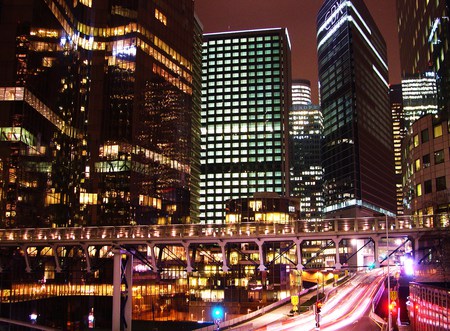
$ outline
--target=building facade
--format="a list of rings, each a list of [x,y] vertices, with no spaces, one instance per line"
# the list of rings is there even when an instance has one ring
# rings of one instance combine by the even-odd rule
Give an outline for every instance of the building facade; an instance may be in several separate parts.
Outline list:
[[[321,161],[321,144],[323,129],[323,117],[319,106],[311,104],[303,105],[296,105],[294,104],[291,109],[289,118],[290,124],[291,152],[291,196],[299,198],[300,202],[300,218],[312,220],[317,219],[321,219],[323,207],[323,171]]]
[[[447,225],[449,221],[447,216],[444,213],[448,214],[450,207],[450,163],[450,133],[448,120],[438,116],[432,115],[428,115],[415,122],[411,127],[408,135],[405,139],[403,173],[404,200],[405,212],[410,215],[415,215],[420,216],[420,219],[432,226],[439,227]]]
[[[132,2],[126,4],[122,1],[64,1],[20,0],[1,4],[2,51],[0,57],[0,126],[2,134],[0,141],[1,176],[1,224],[6,227],[138,224],[162,224],[198,221],[199,155],[200,109],[200,85],[193,82],[193,77],[200,69],[201,29],[194,16],[193,2],[189,0]]]
[[[391,85],[389,91],[389,96],[393,122],[393,133],[394,151],[395,173],[396,197],[396,214],[399,216],[404,214],[403,201],[403,193],[402,170],[402,139],[406,136],[407,132],[405,125],[405,121],[403,109],[402,88],[402,84],[397,84],[395,85]]]
[[[218,33],[204,35],[203,54],[202,116],[201,193],[201,223],[221,223],[225,221],[225,200],[250,197],[259,192],[272,192],[285,197],[289,192],[288,121],[288,113],[291,100],[290,57],[290,44],[287,30],[282,28]]]
[[[322,162],[324,169],[325,214],[330,217],[367,216],[380,213],[391,215],[395,213],[394,159],[393,152],[392,121],[388,97],[388,71],[385,43],[367,8],[362,0],[325,1],[319,12],[317,19],[317,41],[321,103],[321,107],[324,118],[324,138],[322,148]]]

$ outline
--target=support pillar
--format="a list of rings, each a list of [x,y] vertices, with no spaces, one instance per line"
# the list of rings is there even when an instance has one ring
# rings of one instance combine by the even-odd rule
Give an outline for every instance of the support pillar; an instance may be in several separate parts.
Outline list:
[[[265,256],[263,250],[263,246],[264,242],[260,240],[257,240],[256,243],[258,245],[259,251],[260,264],[258,268],[259,271],[265,271],[266,269],[265,265],[264,264],[265,260]]]
[[[302,271],[304,267],[302,263],[302,257],[301,248],[301,244],[303,240],[301,239],[295,239],[294,242],[296,246],[297,261],[297,265],[296,266],[297,270],[301,272]]]
[[[132,255],[127,254],[127,258],[123,261],[122,256],[122,251],[118,248],[113,250],[114,255],[113,274],[113,298],[112,321],[112,331],[132,331],[132,259]],[[125,291],[122,293],[122,283],[125,283]]]
[[[340,270],[342,266],[340,262],[339,251],[339,244],[340,240],[337,238],[335,239],[333,239],[333,241],[335,244],[336,254],[335,261],[335,270]]]
[[[121,272],[122,274],[121,265],[121,254],[120,249],[116,249],[112,252],[114,253],[113,274],[113,300],[112,323],[112,331],[120,331],[121,313]]]
[[[91,260],[89,254],[88,245],[86,244],[82,244],[82,247],[86,261],[86,269],[87,273],[91,273],[91,265],[92,267]]]
[[[374,250],[373,252],[375,267],[378,268],[380,267],[379,258],[378,250],[379,246],[379,241],[378,243],[379,238],[371,238],[373,242],[374,246]]]
[[[417,265],[419,261],[419,238],[417,235],[414,239],[414,243],[413,241],[414,246],[413,250],[414,254],[414,261],[415,265]]]
[[[26,246],[22,246],[21,249],[22,249],[24,253],[24,257],[26,265],[26,267],[25,269],[27,273],[30,273],[32,270],[30,264],[30,262],[27,250],[28,247]]]
[[[59,259],[57,249],[59,248],[55,245],[53,245],[52,248],[53,253],[55,261],[55,270],[58,274],[59,273],[63,270],[61,268]]]
[[[223,264],[222,267],[223,272],[228,272],[229,270],[229,268],[227,264],[227,260],[228,260],[225,247],[226,247],[226,242],[219,241],[219,245],[221,248]]]
[[[149,248],[151,260],[151,264],[153,271],[154,272],[158,272],[157,264],[156,261],[157,261],[155,253],[155,244],[148,244]]]
[[[185,250],[186,258],[187,267],[186,268],[186,272],[190,273],[193,272],[193,268],[191,264],[191,260],[189,252],[189,248],[190,244],[186,242],[182,241],[184,242],[182,244]]]
[[[133,274],[133,255],[129,254],[127,256],[125,268],[125,283],[126,285],[125,292],[122,293],[122,297],[124,297],[125,304],[124,307],[124,314],[125,324],[124,331],[131,331],[132,329],[132,288],[133,284],[132,280]]]

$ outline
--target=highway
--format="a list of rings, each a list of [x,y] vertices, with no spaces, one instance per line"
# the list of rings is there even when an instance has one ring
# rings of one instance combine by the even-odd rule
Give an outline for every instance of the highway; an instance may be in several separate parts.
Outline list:
[[[355,330],[375,331],[381,329],[378,325],[368,317],[371,310],[372,301],[380,285],[384,278],[383,272],[380,268],[366,273],[359,273],[348,282],[332,292],[324,304],[321,311],[321,317],[319,322],[321,330],[333,331],[342,330],[348,331]],[[292,306],[287,305],[254,320],[248,326],[246,330],[261,331],[311,331],[316,330],[316,317],[313,310],[293,317],[287,317],[287,313]],[[238,328],[234,328],[231,330],[245,330],[245,325]]]

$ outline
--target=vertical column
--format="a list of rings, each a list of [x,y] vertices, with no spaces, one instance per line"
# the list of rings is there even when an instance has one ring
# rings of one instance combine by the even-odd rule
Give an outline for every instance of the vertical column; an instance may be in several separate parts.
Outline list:
[[[265,260],[265,256],[263,250],[263,246],[264,242],[260,240],[256,240],[257,246],[258,244],[259,251],[260,265],[258,268],[259,271],[265,271],[266,269],[266,268],[264,264]]]
[[[25,246],[21,246],[22,251],[24,252],[24,256],[26,265],[26,269],[25,269],[27,273],[30,273],[32,270],[30,264],[27,248],[29,247]]]
[[[123,294],[125,302],[124,309],[125,326],[124,331],[132,331],[132,288],[133,282],[132,284],[133,268],[133,257],[130,253],[129,255],[127,255],[125,270],[125,279],[127,287],[125,293]]]
[[[340,262],[339,251],[339,244],[340,240],[337,238],[335,239],[333,239],[333,241],[335,244],[336,253],[335,264],[335,268],[336,270],[340,270],[342,266]]]
[[[112,323],[112,330],[117,331],[121,330],[120,324],[121,312],[121,277],[122,271],[121,254],[120,249],[114,249],[113,252],[114,256],[113,271],[113,300]]]
[[[191,260],[189,252],[189,248],[190,244],[186,242],[183,241],[182,244],[185,250],[186,258],[187,267],[186,268],[186,272],[191,273],[193,270],[191,263]]]
[[[55,261],[55,271],[58,273],[60,273],[62,270],[60,266],[60,264],[57,249],[58,247],[55,245],[53,245],[52,248]]]
[[[229,270],[229,268],[227,264],[228,257],[226,253],[225,247],[227,242],[219,241],[219,246],[221,247],[222,257],[223,262],[222,269],[224,272],[228,272]]]
[[[83,244],[82,246],[84,253],[86,261],[86,269],[87,273],[91,273],[91,262],[89,254],[88,246],[87,244]]]
[[[303,240],[301,239],[295,239],[294,242],[296,244],[297,262],[297,267],[296,265],[297,270],[301,272],[303,269],[304,268],[302,264],[302,257],[301,248],[301,244]]]
[[[413,241],[414,246],[413,250],[414,254],[414,263],[417,265],[419,261],[419,237],[416,235],[414,238],[414,243]]]
[[[150,253],[152,269],[153,269],[153,272],[158,272],[157,264],[156,262],[157,260],[155,254],[154,247],[155,249],[155,244],[152,243],[148,245]]]
[[[379,260],[378,247],[379,249],[379,241],[378,243],[379,238],[371,238],[373,242],[374,246],[374,250],[373,252],[375,267],[378,268],[380,267]]]

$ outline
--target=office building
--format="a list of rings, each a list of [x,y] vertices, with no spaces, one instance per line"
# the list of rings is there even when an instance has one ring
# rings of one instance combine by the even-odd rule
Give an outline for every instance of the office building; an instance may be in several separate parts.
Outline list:
[[[1,224],[6,227],[106,225],[127,224],[166,224],[198,221],[199,173],[199,147],[200,117],[200,87],[193,79],[200,69],[201,29],[194,16],[193,2],[186,0],[126,2],[120,1],[20,0],[1,4],[2,51],[0,55],[0,128],[1,132],[0,149]]]
[[[450,158],[449,154],[450,150],[450,133],[448,121],[439,116],[433,115],[427,115],[414,123],[408,132],[405,142],[403,161],[404,205],[406,214],[420,216],[420,221],[431,227],[441,227],[448,226],[449,220],[448,215],[450,208],[450,198],[449,194],[450,182]]]
[[[402,141],[407,133],[403,109],[402,88],[402,84],[397,84],[395,85],[391,85],[389,91],[389,96],[393,122],[393,135],[394,151],[395,173],[396,197],[396,214],[399,216],[404,214],[403,201],[402,167]]]
[[[366,6],[362,0],[342,1],[334,1],[326,0],[320,9],[317,20],[317,41],[321,103],[321,107],[324,119],[324,138],[322,148],[322,162],[324,169],[324,177],[325,213],[327,217],[345,217],[368,216],[379,214],[395,215],[395,193],[392,119],[388,96],[388,70],[385,42]]]
[[[289,194],[288,125],[289,108],[291,101],[290,56],[290,44],[287,30],[282,28],[216,33],[204,35],[203,53],[202,108],[201,116],[202,120],[201,189],[201,203],[200,220],[205,223],[221,223],[225,221],[225,204],[227,200],[251,197],[258,192],[272,192],[284,197]]]
[[[439,112],[443,112],[448,113],[449,103],[450,60],[449,51],[449,7],[450,3],[448,0],[434,1],[422,1],[396,0],[398,21],[400,54],[400,59],[402,76],[406,77],[411,74],[430,72],[434,72],[436,76],[439,100]]]
[[[310,220],[321,219],[323,206],[323,172],[321,162],[321,142],[323,130],[323,117],[319,106],[310,103],[306,105],[294,104],[291,109],[289,117],[291,146],[292,155],[291,160],[291,196],[296,197],[300,199],[300,218]]]
[[[405,129],[407,129],[416,121],[422,117],[429,114],[438,114],[438,98],[435,74],[431,71],[426,73],[412,76],[402,79],[402,88],[403,108],[405,124]]]
[[[311,103],[311,91],[310,80],[296,79],[292,81],[292,105],[307,105]]]
[[[410,84],[410,93],[403,96],[404,108],[410,103],[413,110],[419,109],[420,114],[411,118],[408,135],[405,139],[402,150],[404,163],[403,167],[404,203],[405,213],[424,216],[427,223],[437,227],[448,222],[445,216],[437,215],[448,211],[450,201],[447,182],[450,174],[446,173],[450,163],[448,155],[448,136],[449,82],[450,76],[448,63],[450,59],[448,52],[449,38],[449,1],[434,1],[413,3],[406,0],[397,0],[397,8],[399,27],[400,55],[401,65],[406,84]],[[409,115],[405,108],[405,116]],[[413,74],[413,79],[408,78]]]

